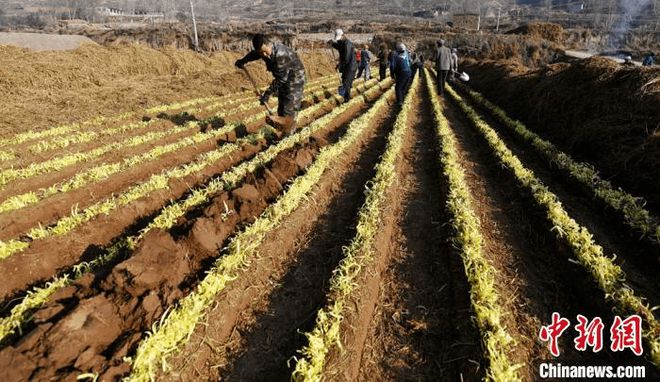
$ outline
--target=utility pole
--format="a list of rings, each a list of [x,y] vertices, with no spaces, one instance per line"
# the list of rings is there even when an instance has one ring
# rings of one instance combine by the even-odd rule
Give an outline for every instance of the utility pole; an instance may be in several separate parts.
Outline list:
[[[194,39],[193,42],[195,49],[195,51],[199,51],[199,44],[197,28],[196,20],[194,10],[193,0],[190,0],[190,5],[192,18],[193,24]]]
[[[496,31],[499,31],[500,23],[501,12],[501,8],[498,8],[497,22]]]

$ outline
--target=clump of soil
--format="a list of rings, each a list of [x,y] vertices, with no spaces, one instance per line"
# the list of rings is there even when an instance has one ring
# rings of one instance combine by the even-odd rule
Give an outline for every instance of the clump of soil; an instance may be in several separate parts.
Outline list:
[[[603,57],[593,57],[570,64],[552,64],[536,70],[527,70],[517,63],[467,60],[461,65],[472,77],[470,84],[504,109],[514,117],[526,123],[529,128],[539,133],[579,160],[591,163],[602,173],[603,177],[635,194],[646,198],[654,210],[660,206],[660,169],[657,165],[660,161],[660,87],[660,68],[627,68]]]
[[[184,125],[189,122],[198,121],[196,117],[188,112],[184,111],[184,112],[172,114],[172,115],[165,113],[161,113],[157,115],[158,118],[168,120],[179,126]]]

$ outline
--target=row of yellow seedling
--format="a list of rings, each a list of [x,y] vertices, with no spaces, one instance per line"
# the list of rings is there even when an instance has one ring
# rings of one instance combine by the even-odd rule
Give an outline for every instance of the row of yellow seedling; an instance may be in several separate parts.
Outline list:
[[[294,381],[321,381],[328,354],[333,347],[340,347],[340,331],[346,307],[357,284],[358,278],[372,261],[374,254],[374,239],[382,224],[382,209],[385,205],[388,190],[394,185],[396,178],[396,163],[401,151],[408,127],[409,115],[419,88],[419,78],[417,76],[406,97],[389,136],[387,146],[381,160],[376,166],[376,175],[369,183],[365,202],[359,212],[359,218],[356,230],[356,235],[348,246],[343,249],[343,258],[330,281],[329,304],[318,312],[315,328],[309,333],[305,333],[309,343],[301,352],[302,358],[297,361],[293,376]]]
[[[179,110],[188,109],[192,107],[197,107],[204,104],[210,104],[208,108],[222,107],[244,102],[248,98],[254,97],[255,93],[255,90],[246,90],[240,92],[228,94],[223,96],[215,96],[190,100],[172,104],[158,106],[150,108],[144,111],[148,115],[156,115],[160,113],[167,112],[174,110]],[[309,86],[316,86],[330,81],[336,78],[334,75],[327,75],[309,82]],[[257,90],[262,93],[267,87],[262,87]]]
[[[207,110],[221,106],[227,106],[238,103],[243,103],[247,100],[254,100],[256,96],[254,89],[249,91],[241,92],[241,95],[227,102],[219,101],[220,102],[211,103],[203,109]],[[309,92],[312,93],[324,88],[328,87],[330,83],[336,83],[337,80],[335,76],[324,76],[313,81],[305,85],[305,92]],[[266,89],[260,89],[261,91]]]
[[[530,191],[538,204],[546,210],[548,220],[554,225],[553,230],[560,239],[564,239],[571,247],[575,256],[579,262],[592,276],[607,298],[614,302],[617,308],[623,313],[640,315],[644,320],[643,334],[649,349],[649,354],[651,361],[660,368],[660,326],[654,315],[653,310],[634,291],[626,282],[626,276],[622,269],[614,263],[613,259],[605,255],[602,247],[594,242],[592,235],[586,227],[580,225],[570,217],[555,194],[550,191],[535,175],[531,170],[527,169],[509,149],[493,129],[452,89],[448,88],[449,93],[467,115],[477,129],[484,137],[501,163],[510,170],[521,185]]]
[[[47,197],[60,193],[71,191],[108,178],[112,175],[118,173],[142,163],[154,160],[161,156],[181,149],[188,146],[220,137],[234,130],[238,123],[234,123],[221,129],[185,137],[174,143],[156,147],[145,153],[135,155],[120,162],[100,165],[80,173],[65,181],[53,185],[47,188],[34,192],[33,191],[10,197],[0,204],[0,213],[10,212],[37,203]],[[267,113],[263,111],[250,116],[243,124],[251,124],[264,117]],[[307,95],[306,100],[323,99],[322,93],[318,92]],[[198,123],[191,123],[191,127],[199,127]]]
[[[436,126],[436,131],[440,147],[440,162],[443,174],[448,185],[447,208],[452,217],[454,232],[453,241],[462,258],[470,288],[471,303],[477,326],[481,333],[484,352],[489,365],[485,375],[489,381],[521,381],[516,370],[521,366],[512,364],[507,353],[515,343],[504,326],[502,320],[501,299],[495,285],[496,270],[483,255],[484,240],[482,235],[480,222],[474,211],[472,198],[458,154],[456,139],[443,112],[430,75],[426,72],[427,89],[430,95]]]
[[[56,137],[48,141],[43,141],[28,147],[28,150],[33,153],[41,153],[49,150],[65,148],[73,144],[79,144],[89,142],[102,136],[111,137],[119,135],[132,130],[147,127],[149,124],[142,122],[134,122],[119,127],[104,129],[100,131],[90,131],[82,132],[62,137]],[[226,109],[236,104],[241,104],[239,111],[244,111],[248,106],[243,106],[248,99],[255,99],[254,94],[246,94],[245,97],[236,97],[228,99],[221,99],[203,107],[204,112]],[[186,109],[187,114],[196,115],[203,110],[198,107],[209,102],[211,98],[194,100],[175,105],[179,109]],[[306,88],[307,92],[313,93],[326,86],[326,84],[332,80],[336,81],[332,76],[328,76],[309,84]],[[247,102],[252,107],[258,107],[258,100]],[[230,113],[219,113],[215,116],[225,117]],[[233,106],[229,112],[235,113]],[[172,105],[167,105],[170,110]]]
[[[28,141],[72,133],[91,127],[98,126],[107,123],[117,122],[137,116],[138,112],[127,112],[112,117],[100,116],[87,121],[61,125],[49,129],[33,131],[29,131],[18,134],[10,138],[0,139],[0,147],[12,145],[18,145]],[[218,97],[205,97],[176,103],[158,106],[158,107],[146,110],[146,113],[150,113],[154,110],[166,111],[189,107],[195,105],[215,101]]]
[[[173,168],[160,174],[153,175],[146,181],[136,184],[118,196],[114,196],[98,202],[81,211],[74,209],[69,216],[59,219],[54,225],[45,228],[40,225],[31,229],[26,235],[32,240],[28,242],[17,239],[11,239],[5,242],[0,241],[0,260],[29,248],[32,242],[55,236],[65,235],[74,229],[100,215],[107,215],[114,210],[138,200],[155,191],[169,188],[169,180],[180,179],[200,171],[214,163],[221,158],[241,147],[236,144],[226,144],[215,150],[202,154],[197,160],[192,163]],[[305,114],[312,115],[325,106],[325,102],[306,109]],[[335,101],[329,99],[330,103]]]
[[[178,141],[173,143],[155,147],[147,152],[128,157],[121,161],[108,164],[102,164],[80,173],[64,181],[52,185],[36,192],[32,191],[11,197],[0,204],[0,213],[14,211],[35,204],[48,197],[78,189],[106,179],[115,174],[120,173],[143,163],[155,160],[166,154],[179,151],[184,148],[222,137],[231,132],[237,127],[239,123],[234,123],[219,129],[184,137]],[[243,123],[252,123],[266,116],[265,110],[250,117]],[[198,127],[197,122],[191,122],[192,127]]]
[[[197,125],[188,124],[182,127],[177,127],[164,131],[154,131],[141,135],[125,139],[124,141],[111,143],[85,152],[72,153],[45,161],[40,163],[33,163],[26,167],[17,169],[11,168],[0,171],[0,187],[10,182],[17,179],[25,179],[53,171],[57,171],[80,162],[88,161],[99,157],[113,151],[119,150],[124,147],[131,147],[167,137],[181,132],[191,127],[196,127]],[[245,103],[232,107],[231,114],[238,114],[252,109],[258,107],[258,100],[253,102]],[[124,129],[143,128],[148,126],[158,121],[152,120],[148,122],[140,122],[124,126],[116,129],[122,130]],[[319,97],[323,94],[323,90],[309,95],[309,100],[313,101],[315,97]],[[214,116],[226,117],[227,114],[219,113]],[[119,134],[116,130],[113,135]]]
[[[89,142],[101,135],[110,136],[123,133],[130,130],[145,127],[145,124],[137,123],[131,123],[118,127],[97,131],[80,131],[81,129],[106,123],[124,120],[139,115],[135,112],[131,112],[112,117],[98,117],[86,122],[64,125],[46,130],[21,133],[14,137],[0,140],[0,146],[15,145],[31,140],[55,137],[32,145],[27,149],[33,153],[41,153],[49,150],[68,147],[69,145]],[[203,109],[208,110],[228,107],[237,104],[243,103],[246,99],[254,97],[253,91],[245,91],[240,93],[219,97],[214,96],[194,99],[176,103],[159,106],[145,110],[145,114],[151,115],[176,110],[190,109],[194,107],[200,110],[203,105],[211,103]],[[315,91],[335,80],[335,76],[324,76],[310,83],[310,90]],[[2,150],[0,154],[0,161],[8,161],[16,158],[16,154],[9,150]],[[63,137],[56,136],[69,134]]]
[[[111,117],[99,116],[87,121],[76,123],[66,124],[43,130],[23,132],[10,138],[0,139],[0,147],[11,145],[17,145],[28,141],[33,140],[76,132],[82,129],[101,125],[105,123],[116,122],[131,118],[139,115],[139,112],[127,112]],[[143,114],[156,114],[179,109],[183,109],[212,102],[216,102],[222,99],[231,99],[235,97],[235,93],[221,97],[213,96],[200,98],[169,104],[161,105],[145,110]]]
[[[357,141],[362,133],[376,116],[386,111],[387,101],[393,93],[391,89],[383,95],[367,113],[351,123],[345,135],[335,144],[323,149],[303,176],[296,178],[284,195],[266,209],[256,221],[233,239],[211,270],[194,291],[182,300],[178,305],[162,318],[152,333],[140,345],[132,365],[132,373],[127,380],[134,381],[143,381],[154,380],[159,369],[166,367],[168,357],[182,348],[218,294],[224,290],[227,284],[238,277],[249,259],[256,257],[260,245],[266,235],[274,229],[292,212],[308,199],[313,189],[324,173],[337,159],[343,153]],[[285,146],[288,147],[307,138],[330,123],[338,116],[358,104],[364,103],[366,99],[361,97],[342,105],[326,116],[316,121]],[[384,85],[391,86],[391,80],[385,80]],[[281,153],[281,147],[276,151]],[[272,155],[267,156],[272,159]]]
[[[132,117],[135,113],[130,112],[111,117],[100,116],[84,122],[61,125],[49,129],[36,131],[29,131],[18,134],[13,137],[9,138],[0,139],[0,147],[11,145],[17,145],[31,140],[40,139],[53,136],[71,133],[87,127],[100,125],[104,123],[119,121]]]
[[[173,135],[192,130],[191,125],[175,126],[174,128],[162,131],[154,131],[141,135],[128,138],[122,141],[105,145],[86,152],[82,152],[70,154],[55,158],[39,163],[33,163],[26,167],[17,169],[11,168],[0,171],[0,187],[19,179],[25,179],[59,170],[77,163],[88,161],[99,157],[110,152],[116,151],[127,148],[137,146]]]
[[[203,203],[217,193],[226,188],[231,188],[243,179],[246,175],[269,162],[283,151],[306,139],[350,107],[372,96],[385,86],[391,85],[388,80],[372,89],[373,81],[364,84],[370,87],[363,97],[357,98],[350,104],[342,106],[314,123],[302,131],[283,140],[259,154],[252,159],[226,172],[220,177],[213,180],[206,186],[193,190],[187,198],[182,201],[167,206],[161,212],[138,236],[123,238],[94,260],[78,264],[74,268],[73,277],[66,274],[55,278],[44,286],[35,288],[17,305],[12,309],[9,316],[0,320],[0,341],[18,330],[28,317],[29,312],[44,304],[52,294],[62,287],[68,285],[75,279],[85,273],[96,269],[113,260],[120,254],[130,249],[147,233],[156,228],[163,229],[170,229],[186,211]],[[314,115],[322,107],[326,107],[328,103],[341,101],[340,97],[336,96],[331,99],[312,108],[306,109],[300,116]],[[245,140],[252,139],[246,136]]]
[[[660,226],[657,218],[651,215],[649,211],[645,209],[643,200],[632,195],[621,189],[615,189],[610,182],[601,178],[596,170],[588,164],[578,162],[549,142],[530,130],[521,122],[510,118],[505,111],[497,106],[475,91],[466,89],[472,99],[490,111],[505,125],[517,135],[529,143],[549,161],[568,173],[575,179],[593,191],[596,196],[612,208],[623,214],[626,224],[650,238],[657,243],[660,243]]]

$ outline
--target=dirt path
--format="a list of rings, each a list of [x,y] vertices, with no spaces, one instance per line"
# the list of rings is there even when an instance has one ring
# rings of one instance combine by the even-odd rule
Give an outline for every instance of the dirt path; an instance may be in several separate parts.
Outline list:
[[[474,380],[479,378],[483,369],[478,333],[471,324],[468,285],[460,258],[452,249],[448,240],[450,233],[445,223],[448,219],[445,208],[446,187],[442,182],[435,128],[427,96],[424,90],[416,105],[410,123],[411,129],[404,152],[400,175],[399,190],[402,205],[396,218],[388,264],[381,279],[378,300],[360,363],[359,380],[366,381],[377,379],[394,381],[443,380]]]
[[[375,163],[385,148],[385,138],[391,127],[391,119],[386,115],[376,120],[355,149],[350,149],[347,155],[338,159],[337,165],[318,184],[313,200],[297,210],[277,230],[267,237],[261,251],[264,255],[246,271],[252,277],[240,279],[218,298],[218,304],[208,318],[206,325],[199,327],[191,342],[183,352],[188,356],[176,358],[176,372],[171,375],[173,380],[196,380],[216,378],[233,381],[288,380],[291,375],[286,363],[304,343],[305,339],[301,333],[314,326],[315,314],[324,302],[331,273],[341,258],[343,245],[348,244],[353,236],[358,211],[364,199],[364,185],[373,176]]]
[[[485,256],[497,270],[496,285],[503,306],[505,326],[516,342],[510,353],[512,360],[522,365],[520,372],[524,380],[535,380],[539,363],[553,359],[546,348],[536,339],[541,325],[548,324],[552,312],[558,312],[574,321],[578,313],[590,318],[601,316],[607,328],[613,317],[610,306],[606,304],[602,292],[595,288],[590,276],[579,266],[570,262],[571,251],[555,239],[544,213],[533,204],[531,197],[525,190],[519,189],[512,175],[501,167],[485,142],[454,104],[444,102],[446,115],[457,137],[458,148],[472,195],[477,215],[480,219],[485,242]],[[572,334],[561,337],[560,347],[563,353],[555,361],[565,364],[589,365],[602,364],[639,364],[643,361],[622,353],[601,352],[597,354],[589,352],[578,352],[573,348]]]

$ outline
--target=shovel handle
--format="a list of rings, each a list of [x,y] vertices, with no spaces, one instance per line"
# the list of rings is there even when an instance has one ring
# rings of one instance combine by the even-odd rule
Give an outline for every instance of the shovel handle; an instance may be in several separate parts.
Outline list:
[[[255,92],[257,96],[261,97],[261,93],[260,93],[257,85],[256,82],[251,75],[247,68],[243,67],[243,69],[254,88]],[[268,111],[269,115],[273,115],[273,111],[267,103],[264,103],[264,105]]]

